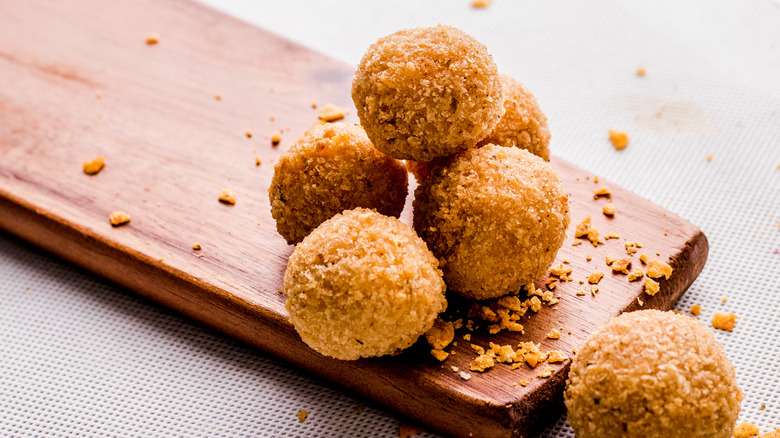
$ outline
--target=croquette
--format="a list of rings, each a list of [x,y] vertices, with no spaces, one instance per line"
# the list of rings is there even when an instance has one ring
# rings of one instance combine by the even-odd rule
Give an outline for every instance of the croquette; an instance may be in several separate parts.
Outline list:
[[[478,143],[478,147],[491,143],[502,146],[523,148],[549,162],[550,153],[549,149],[550,135],[547,118],[541,110],[535,97],[525,86],[508,75],[502,74],[500,77],[503,89],[505,113],[497,125],[487,137]]]
[[[357,68],[352,85],[352,96],[361,123],[371,140],[378,149],[396,158],[429,161],[435,158],[452,155],[463,149],[472,148],[493,130],[505,112],[502,87],[497,68],[485,45],[458,29],[440,25],[432,27],[403,30],[380,39],[367,50]]]
[[[651,438],[683,437],[688,438],[730,438],[732,434],[743,396],[737,385],[734,369],[721,346],[703,324],[688,316],[655,310],[644,310],[624,314],[597,328],[577,351],[572,363],[565,393],[565,403],[568,410],[568,419],[578,438],[640,437]]]
[[[280,157],[274,168],[274,174],[269,189],[271,212],[276,222],[278,232],[291,244],[298,243],[322,222],[345,210],[360,207],[375,209],[382,214],[398,217],[402,211],[408,191],[408,179],[405,165],[375,149],[361,127],[340,122],[314,126],[305,133]]]
[[[443,167],[435,169],[416,190],[413,206],[413,224],[415,229],[439,259],[448,288],[469,298],[480,299],[494,298],[516,291],[545,273],[563,242],[569,222],[568,198],[555,170],[547,162],[523,149],[491,145],[476,149],[470,149],[455,156]]]
[[[398,220],[367,209],[357,208],[337,215],[324,222],[298,244],[290,256],[284,278],[286,305],[292,323],[304,342],[319,353],[339,359],[348,360],[396,353],[408,347],[432,327],[438,314],[446,309],[445,286],[437,260],[422,241],[409,227]]]

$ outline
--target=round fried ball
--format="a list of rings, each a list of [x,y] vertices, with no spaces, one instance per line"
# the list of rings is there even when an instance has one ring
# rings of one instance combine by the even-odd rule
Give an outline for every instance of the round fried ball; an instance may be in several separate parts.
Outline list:
[[[411,345],[432,326],[438,314],[446,309],[445,287],[437,261],[420,238],[406,225],[395,218],[385,216],[370,210],[358,208],[337,215],[321,224],[295,248],[289,259],[284,278],[284,287],[287,298],[286,305],[292,323],[304,342],[312,348],[324,355],[346,360],[397,353]]]
[[[448,288],[470,298],[483,299],[498,297],[517,290],[541,276],[551,264],[563,242],[569,221],[568,198],[555,170],[547,162],[523,149],[498,146],[490,144],[478,149],[470,149],[454,157],[443,167],[436,167],[415,192],[413,219],[414,228],[440,260]]]
[[[734,369],[721,346],[703,324],[688,316],[654,310],[645,310],[623,314],[615,318],[592,333],[578,350],[571,366],[565,398],[569,421],[578,438],[642,437],[649,438],[731,438],[743,396],[737,385]]]
[[[549,150],[550,134],[547,118],[541,110],[535,97],[524,85],[507,75],[501,75],[501,82],[503,87],[505,114],[491,133],[479,143],[478,147],[491,143],[503,146],[523,148],[549,162]]]
[[[314,125],[284,152],[275,166],[269,193],[272,215],[276,222],[278,232],[291,244],[298,243],[322,222],[345,210],[360,207],[375,209],[382,214],[398,217],[403,209],[408,191],[408,179],[405,165],[375,149],[360,126],[343,123]]]
[[[438,157],[452,155],[458,151],[476,146],[496,125],[505,111],[501,84],[497,68],[485,46],[470,36],[455,28],[440,25],[435,27],[403,30],[380,39],[367,50],[357,68],[352,86],[352,96],[359,118],[369,137],[378,149],[396,158],[428,161]]]

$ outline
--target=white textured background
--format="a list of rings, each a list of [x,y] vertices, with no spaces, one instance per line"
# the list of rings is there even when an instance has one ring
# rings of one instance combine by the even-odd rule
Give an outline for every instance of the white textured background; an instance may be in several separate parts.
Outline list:
[[[703,230],[710,242],[709,259],[701,275],[676,308],[686,312],[693,303],[703,305],[700,319],[708,325],[714,311],[735,312],[739,317],[734,332],[715,331],[737,370],[738,381],[746,395],[740,420],[757,423],[763,432],[780,427],[780,90],[780,3],[772,0],[715,0],[635,2],[603,1],[599,2],[496,0],[484,10],[472,9],[469,0],[320,1],[316,0],[206,0],[215,7],[353,65],[374,40],[401,28],[442,23],[461,28],[486,43],[500,69],[525,83],[536,96],[550,121],[553,153],[624,186],[693,222]],[[64,263],[4,234],[0,234],[0,437],[234,437],[397,436],[401,418],[354,396]],[[618,152],[607,141],[607,129],[627,130],[632,140],[628,148]],[[573,437],[564,419],[544,431],[543,437]],[[296,413],[307,408],[309,418],[300,425]],[[640,65],[648,71],[643,78],[634,73]]]

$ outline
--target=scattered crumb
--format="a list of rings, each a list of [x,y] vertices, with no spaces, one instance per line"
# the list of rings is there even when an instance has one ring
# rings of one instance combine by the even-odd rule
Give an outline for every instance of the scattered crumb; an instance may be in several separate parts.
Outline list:
[[[609,240],[610,239],[620,239],[620,236],[617,234],[613,232],[611,232],[606,235],[605,234],[605,239]]]
[[[271,142],[272,146],[276,146],[280,144],[281,140],[281,135],[279,131],[275,131],[271,136]]]
[[[586,255],[586,261],[588,261],[588,262],[592,260],[592,257],[590,255]]]
[[[602,210],[603,214],[610,217],[614,216],[615,212],[615,207],[614,203],[610,202],[603,205]]]
[[[488,6],[492,1],[493,0],[472,0],[472,7],[477,8],[484,8]]]
[[[318,113],[319,119],[326,122],[331,122],[343,119],[345,115],[343,110],[337,106],[331,103],[329,103],[319,110]]]
[[[105,158],[102,156],[97,156],[96,158],[90,161],[85,161],[83,164],[83,170],[85,174],[91,175],[95,175],[103,169],[105,165]]]
[[[552,374],[554,371],[554,369],[548,366],[546,366],[543,370],[538,373],[537,376],[541,378],[549,378]]]
[[[407,438],[418,434],[424,431],[424,429],[418,426],[406,424],[401,424],[399,430],[399,438]]]
[[[471,378],[471,375],[463,371],[462,370],[459,374],[461,378],[462,379],[467,381],[468,380]]]
[[[624,149],[628,144],[628,137],[627,133],[621,131],[613,130],[609,130],[609,138],[616,150],[620,150]]]
[[[306,419],[308,415],[308,414],[307,410],[303,409],[297,413],[299,423],[303,423]]]
[[[112,226],[117,227],[129,223],[131,219],[130,215],[122,211],[114,211],[109,216],[109,220]]]
[[[252,130],[247,129],[245,132],[245,136],[248,138],[252,138],[253,134]]]
[[[317,108],[317,104],[316,101],[312,101],[311,106],[312,109],[316,109]]]
[[[648,258],[646,254],[644,253],[642,253],[639,257],[641,263],[646,264],[647,264]]]
[[[455,330],[452,322],[447,322],[438,317],[434,322],[433,326],[424,334],[425,337],[430,346],[435,350],[442,350],[450,344],[454,339]],[[436,354],[433,355],[439,358]]]
[[[712,324],[714,328],[727,331],[732,331],[737,317],[735,314],[731,313],[726,314],[724,313],[715,313],[712,320]]]
[[[643,67],[638,67],[636,70],[637,77],[638,76],[645,76],[646,72],[646,69]]]
[[[721,299],[722,303],[726,303],[728,301],[728,297],[727,296],[723,296]]]
[[[572,272],[572,268],[570,266],[566,266],[562,264],[558,264],[560,265],[550,267],[550,274],[560,278],[565,276],[571,273]]]
[[[216,95],[214,96],[216,100],[220,101],[222,97],[221,94],[217,93],[218,94],[214,94]]]
[[[699,316],[701,312],[701,305],[692,305],[690,309],[690,313],[695,316]]]
[[[644,283],[643,287],[645,292],[646,293],[651,296],[653,296],[660,290],[660,286],[658,282],[654,281],[653,279],[647,278]]]
[[[603,277],[604,273],[599,271],[595,271],[590,274],[588,278],[588,282],[591,284],[598,284]]]
[[[709,163],[710,162],[713,160],[713,156],[714,155],[710,154],[706,156],[706,159]]]
[[[547,358],[548,363],[559,363],[564,361],[568,359],[567,355],[561,351],[555,350],[553,350],[548,353],[548,360]]]
[[[195,243],[194,245],[193,243],[192,249],[198,251],[202,249],[202,247],[200,243]]]
[[[493,358],[488,354],[481,354],[476,357],[474,361],[470,366],[470,371],[484,372],[495,365]]]
[[[524,379],[519,382],[519,383],[521,386],[526,387],[529,383],[529,381]]]
[[[600,238],[598,229],[590,224],[591,220],[591,217],[586,217],[583,221],[578,224],[575,229],[575,238],[581,238],[585,237],[592,243],[595,248],[599,244],[603,244],[603,242]]]
[[[160,40],[160,36],[158,34],[154,33],[149,33],[151,34],[148,34],[145,41],[147,45],[153,45],[158,44]]]
[[[637,297],[636,300],[640,307],[644,305],[644,302],[639,298],[641,297]]]
[[[223,189],[220,194],[219,198],[218,198],[220,202],[226,204],[231,205],[235,205],[236,201],[236,197],[234,192],[230,190],[226,189]]]
[[[594,199],[598,199],[600,197],[611,197],[611,190],[608,186],[602,185],[596,190],[594,190]]]
[[[757,425],[751,423],[743,422],[735,426],[734,434],[734,438],[749,438],[757,435],[760,431]]]
[[[447,352],[441,349],[433,349],[432,348],[431,353],[438,361],[442,362],[446,360],[450,354],[450,353]]]
[[[647,273],[648,277],[655,278],[659,278],[662,276],[667,279],[671,276],[673,269],[670,265],[657,259],[650,259],[648,262]]]
[[[260,166],[261,164],[261,159],[257,156],[255,156],[255,162],[256,166]]]
[[[560,331],[557,329],[556,328],[552,328],[547,334],[546,337],[550,339],[560,339],[561,335]]]
[[[644,272],[641,268],[637,267],[632,270],[628,275],[628,281],[631,282],[636,281],[640,279],[644,276]]]
[[[635,243],[633,242],[626,242],[624,246],[625,246],[626,251],[629,255],[633,254],[637,252],[637,248]]]
[[[624,258],[618,259],[613,261],[610,265],[613,272],[621,272],[619,273],[629,274],[628,268],[631,266],[631,258]]]

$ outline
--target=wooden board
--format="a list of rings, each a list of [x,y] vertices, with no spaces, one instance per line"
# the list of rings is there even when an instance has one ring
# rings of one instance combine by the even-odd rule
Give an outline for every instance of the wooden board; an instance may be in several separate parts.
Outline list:
[[[275,231],[266,193],[277,157],[318,118],[311,102],[352,108],[349,91],[353,68],[189,1],[118,0],[107,3],[96,0],[59,1],[0,2],[0,75],[5,85],[0,90],[0,228],[158,302],[377,401],[437,431],[455,436],[528,436],[558,414],[568,363],[557,364],[551,378],[536,378],[539,368],[499,366],[464,381],[451,367],[467,370],[475,355],[461,338],[452,357],[440,365],[420,343],[399,356],[347,362],[324,358],[303,345],[288,321],[281,289],[286,260],[292,250]],[[597,326],[623,311],[644,308],[669,309],[702,270],[709,245],[699,229],[675,215],[609,182],[618,211],[613,220],[601,215],[602,200],[593,200],[593,175],[563,160],[552,158],[570,195],[573,225],[590,215],[603,236],[611,231],[621,236],[595,248],[587,242],[573,247],[573,226],[558,259],[568,259],[574,281],[561,283],[555,291],[561,303],[522,320],[526,333],[473,334],[472,344],[540,342],[543,350],[571,351]],[[653,298],[642,294],[640,282],[629,283],[624,275],[612,275],[604,263],[605,256],[625,254],[625,241],[641,241],[644,253],[670,262],[675,271]],[[581,280],[597,269],[607,273],[596,296],[576,296]],[[105,155],[107,164],[100,174],[89,177],[82,172],[82,161]],[[133,216],[130,224],[115,229],[109,225],[108,214],[121,209]],[[236,206],[221,205],[216,199],[223,188],[237,192]],[[273,149],[267,136],[283,129],[281,146]],[[564,329],[560,341],[544,338],[552,326]],[[158,45],[146,45],[145,38],[151,31],[161,35]],[[194,243],[201,243],[202,251],[191,250]],[[528,387],[512,384],[528,379]],[[356,122],[353,109],[346,120]]]

